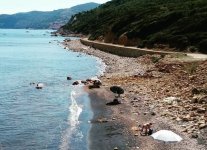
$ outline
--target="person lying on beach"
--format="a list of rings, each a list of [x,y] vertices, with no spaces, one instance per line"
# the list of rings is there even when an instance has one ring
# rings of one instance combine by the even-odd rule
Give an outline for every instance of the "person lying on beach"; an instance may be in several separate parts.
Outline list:
[[[153,131],[152,127],[151,129],[152,123],[147,123],[143,125],[142,126],[142,127],[140,131],[140,134],[143,135],[151,135]]]

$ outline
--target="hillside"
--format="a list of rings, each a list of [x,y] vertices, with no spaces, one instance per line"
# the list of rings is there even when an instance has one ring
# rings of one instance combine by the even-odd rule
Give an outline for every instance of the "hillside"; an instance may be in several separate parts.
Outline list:
[[[106,3],[93,10],[75,15],[70,20],[62,29],[76,33],[80,33],[90,35],[89,39],[93,40],[97,39],[108,43],[112,43],[126,45],[151,48],[169,49],[174,50],[185,51],[187,50],[192,52],[199,51],[203,53],[207,53],[207,1],[205,0],[113,0]]]
[[[68,9],[61,9],[52,11],[44,12],[39,11],[35,11],[24,13],[19,13],[12,15],[0,15],[0,28],[10,28],[19,29],[23,28],[42,29],[49,29],[47,28],[57,29],[61,26],[67,23],[71,16],[75,14],[80,12],[89,10],[94,8],[98,6],[100,4],[94,3],[87,3],[85,4],[79,5],[72,7]]]

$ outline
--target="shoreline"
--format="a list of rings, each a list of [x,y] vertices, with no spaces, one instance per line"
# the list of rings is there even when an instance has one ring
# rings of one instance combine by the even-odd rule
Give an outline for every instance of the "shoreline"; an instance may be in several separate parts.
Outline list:
[[[157,107],[151,102],[154,99],[153,94],[150,93],[149,89],[142,84],[139,85],[139,90],[134,88],[134,84],[138,84],[132,78],[136,75],[145,75],[150,68],[150,64],[143,64],[141,60],[145,58],[131,58],[121,57],[100,51],[86,46],[81,44],[79,40],[71,41],[64,44],[68,48],[73,51],[79,52],[94,56],[100,58],[106,65],[106,70],[104,74],[100,78],[103,84],[102,89],[92,90],[88,90],[89,96],[91,98],[91,102],[92,110],[94,114],[92,121],[92,127],[90,133],[90,149],[100,148],[107,149],[112,149],[116,147],[119,149],[141,149],[145,150],[184,149],[188,150],[195,149],[205,149],[204,145],[198,145],[196,139],[189,138],[188,134],[181,132],[182,128],[167,118],[163,117],[160,112],[155,111],[156,115],[152,115],[151,111],[155,108],[149,108],[152,107]],[[140,136],[137,127],[142,124],[147,122],[153,122],[153,128],[157,130],[164,129],[169,129],[175,132],[181,136],[184,140],[180,143],[168,144],[164,144],[160,142],[154,140],[148,136]],[[109,87],[113,85],[118,85],[123,87],[127,91],[123,95],[122,105],[112,106],[105,106],[106,102],[111,101],[114,95],[109,91]],[[151,83],[150,79],[145,79],[144,83],[147,84]],[[105,148],[107,144],[108,148]]]

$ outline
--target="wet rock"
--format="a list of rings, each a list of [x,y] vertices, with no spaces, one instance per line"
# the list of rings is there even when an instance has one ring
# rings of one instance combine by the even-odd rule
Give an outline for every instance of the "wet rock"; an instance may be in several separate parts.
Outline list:
[[[102,84],[100,80],[94,80],[93,82],[94,86],[101,86]]]
[[[87,83],[87,81],[81,81],[82,84],[86,85]]]
[[[72,80],[72,77],[68,76],[67,79],[68,80]]]
[[[88,79],[85,81],[89,82],[92,82],[92,79]]]
[[[79,83],[80,82],[76,81],[71,85],[78,85]]]

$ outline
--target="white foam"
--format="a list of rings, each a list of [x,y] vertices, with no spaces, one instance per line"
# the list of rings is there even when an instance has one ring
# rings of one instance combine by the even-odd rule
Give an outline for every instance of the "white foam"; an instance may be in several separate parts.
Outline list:
[[[77,131],[77,127],[79,123],[79,117],[82,111],[82,108],[78,106],[77,101],[76,103],[76,99],[79,94],[75,90],[71,92],[71,105],[69,107],[69,111],[70,115],[68,117],[68,127],[64,133],[63,132],[61,144],[59,148],[61,150],[68,150],[69,148],[70,142],[69,144],[70,140],[70,139],[73,133]],[[78,132],[76,136],[80,138],[84,137],[83,136],[82,133]]]
[[[97,57],[98,66],[97,66],[99,70],[97,74],[97,76],[99,76],[103,75],[106,69],[106,65],[103,61],[102,59],[98,58]]]
[[[105,71],[107,66],[106,65],[103,61],[103,60],[97,57],[95,57],[97,62],[97,66],[96,67],[98,68],[98,72],[97,72],[96,76],[90,78],[93,80],[100,80],[97,78],[103,75]]]

